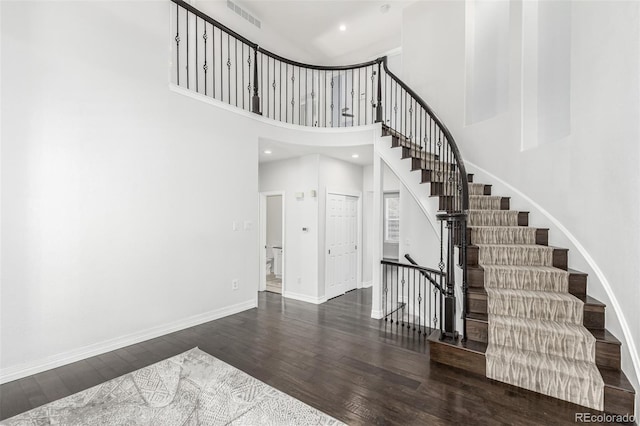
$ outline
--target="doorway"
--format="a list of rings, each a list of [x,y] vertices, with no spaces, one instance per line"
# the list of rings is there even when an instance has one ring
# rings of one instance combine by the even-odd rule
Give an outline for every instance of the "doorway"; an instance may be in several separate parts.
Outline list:
[[[361,256],[359,254],[361,235],[359,231],[359,209],[360,197],[358,196],[327,192],[326,201],[326,249],[325,294],[327,299],[335,297],[357,288],[360,277]]]
[[[259,290],[282,294],[284,291],[284,248],[285,234],[284,230],[285,218],[284,212],[285,202],[285,198],[284,191],[273,191],[269,192],[261,193],[260,207],[261,213],[261,243],[260,241],[261,253],[260,259],[261,265],[261,277]]]

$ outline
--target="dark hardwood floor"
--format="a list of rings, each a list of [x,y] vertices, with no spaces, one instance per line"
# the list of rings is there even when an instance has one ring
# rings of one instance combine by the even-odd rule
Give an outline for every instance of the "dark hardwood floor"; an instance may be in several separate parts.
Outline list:
[[[574,424],[575,412],[588,412],[585,408],[496,382],[459,370],[430,362],[426,338],[414,339],[394,325],[371,319],[371,289],[353,291],[319,306],[285,299],[279,295],[265,292],[259,294],[259,308],[247,311],[38,374],[0,386],[0,419],[4,419],[196,347],[238,368],[276,388],[349,424],[381,424],[419,425],[468,423],[479,424],[541,425]]]

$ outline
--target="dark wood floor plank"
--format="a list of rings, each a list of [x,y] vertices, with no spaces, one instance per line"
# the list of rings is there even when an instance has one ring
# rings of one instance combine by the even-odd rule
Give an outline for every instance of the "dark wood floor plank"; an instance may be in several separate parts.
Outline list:
[[[351,425],[414,425],[465,424],[556,425],[573,424],[575,412],[590,411],[581,407],[466,373],[457,369],[430,362],[426,336],[396,324],[371,319],[371,289],[350,292],[319,306],[286,299],[274,293],[260,293],[258,308],[146,341],[0,386],[0,419],[3,419],[197,347],[278,389]]]

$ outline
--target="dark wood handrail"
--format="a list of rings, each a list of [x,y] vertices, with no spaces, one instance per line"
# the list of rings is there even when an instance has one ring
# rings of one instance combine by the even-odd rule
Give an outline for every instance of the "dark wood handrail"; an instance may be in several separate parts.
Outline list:
[[[469,207],[469,198],[468,179],[466,169],[459,150],[452,135],[449,130],[425,101],[405,83],[392,72],[388,69],[387,62],[387,56],[381,58],[384,69],[386,73],[410,95],[414,98],[423,109],[428,113],[430,117],[438,126],[442,130],[454,156],[457,165],[459,169],[462,187],[462,210],[467,211]]]

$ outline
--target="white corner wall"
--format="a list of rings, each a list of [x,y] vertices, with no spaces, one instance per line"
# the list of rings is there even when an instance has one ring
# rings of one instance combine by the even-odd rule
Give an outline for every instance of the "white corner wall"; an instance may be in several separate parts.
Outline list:
[[[310,190],[318,191],[318,177],[319,155],[313,154],[286,160],[263,163],[259,164],[259,192],[276,191],[285,191],[285,197],[284,214],[285,218],[284,265],[284,280],[283,287],[285,296],[314,303],[319,303],[318,285],[318,241],[319,237],[318,216],[319,198],[310,196]],[[304,193],[304,198],[296,198],[296,193]]]
[[[284,296],[313,303],[322,303],[325,299],[325,248],[326,194],[327,190],[361,194],[363,186],[363,167],[340,160],[317,154],[312,154],[285,160],[261,163],[259,169],[259,182],[260,192],[275,191],[285,191],[285,271]],[[304,193],[304,198],[296,198],[296,193]],[[311,196],[311,190],[316,190],[316,197]]]
[[[510,2],[509,23],[509,44],[508,105],[505,111],[483,121],[465,127],[465,76],[467,49],[465,42],[465,2],[431,1],[414,3],[405,10],[403,25],[403,72],[407,83],[428,102],[451,130],[465,158],[486,174],[509,185],[514,195],[512,209],[531,210],[530,222],[534,226],[551,227],[549,244],[570,247],[569,266],[589,273],[588,290],[591,295],[607,304],[606,327],[622,341],[622,367],[636,389],[640,391],[640,312],[637,308],[640,292],[637,280],[640,273],[640,193],[640,123],[640,2],[622,1],[589,1],[571,2],[569,43],[570,63],[562,66],[568,73],[568,83],[558,89],[558,80],[548,82],[543,79],[554,78],[545,67],[539,69],[537,80],[531,82],[523,67],[530,71],[531,11],[527,8],[536,7],[535,2]],[[536,120],[551,111],[538,109],[538,102],[568,102],[568,106],[559,105],[554,110],[568,113],[569,125],[561,130],[569,135],[555,140],[539,139],[548,133],[536,131],[532,142],[528,126],[544,126]],[[544,32],[546,23],[538,20],[534,29]],[[538,54],[552,57],[554,53],[537,48]],[[552,89],[560,96],[538,92]],[[640,407],[639,393],[635,407]],[[541,59],[537,66],[545,66]]]
[[[258,213],[257,129],[244,117],[168,91],[168,55],[167,34],[169,10],[166,2],[2,2],[2,163],[1,380],[6,381],[255,306],[258,281]],[[241,288],[231,291],[231,280],[238,278]],[[233,232],[232,223],[248,224]]]

